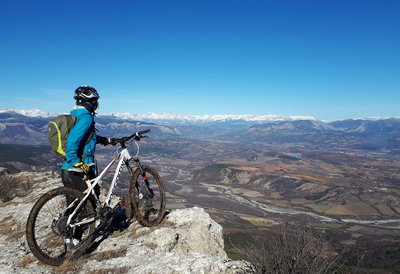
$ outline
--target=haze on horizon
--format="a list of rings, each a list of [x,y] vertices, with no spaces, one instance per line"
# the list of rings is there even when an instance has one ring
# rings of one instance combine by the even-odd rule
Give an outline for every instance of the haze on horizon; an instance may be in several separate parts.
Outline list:
[[[397,117],[400,98],[400,2],[395,0],[279,1],[206,0],[202,1],[121,1],[114,3],[107,1],[79,1],[57,2],[44,0],[39,3],[30,1],[0,2],[0,33],[4,39],[0,45],[0,76],[0,108],[23,109],[37,108],[50,112],[67,112],[73,104],[73,91],[80,84],[89,84],[97,88],[101,95],[99,113],[127,112],[132,113],[166,113],[196,115],[231,114],[301,116],[312,116],[322,120],[337,120],[349,118],[380,117]]]

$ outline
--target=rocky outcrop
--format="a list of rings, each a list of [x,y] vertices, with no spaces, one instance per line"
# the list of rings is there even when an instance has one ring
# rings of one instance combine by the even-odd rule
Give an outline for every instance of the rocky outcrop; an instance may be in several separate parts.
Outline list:
[[[111,266],[116,267],[125,267],[130,273],[252,273],[252,269],[249,263],[242,261],[233,261],[228,258],[223,248],[224,246],[221,226],[212,220],[209,215],[201,208],[193,207],[195,208],[181,209],[172,211],[166,218],[162,225],[157,228],[145,228],[135,223],[128,231],[115,238],[110,238],[103,242],[95,252],[119,251],[126,250],[126,255],[121,257],[103,261],[90,260],[84,265],[88,269],[107,269]]]
[[[33,183],[32,191],[23,197],[18,197],[6,203],[1,203],[0,219],[2,226],[0,233],[0,245],[5,247],[0,256],[0,268],[3,273],[50,273],[57,272],[86,273],[90,272],[95,273],[253,273],[254,269],[250,263],[243,261],[234,261],[229,259],[225,253],[221,226],[213,220],[205,210],[197,207],[173,210],[158,227],[153,228],[143,227],[135,221],[118,230],[116,229],[104,239],[99,240],[93,251],[72,262],[68,262],[57,268],[46,266],[37,261],[30,251],[26,243],[24,231],[26,219],[33,204],[41,194],[60,185],[59,178],[52,178],[51,173],[26,173],[25,176],[31,176]]]

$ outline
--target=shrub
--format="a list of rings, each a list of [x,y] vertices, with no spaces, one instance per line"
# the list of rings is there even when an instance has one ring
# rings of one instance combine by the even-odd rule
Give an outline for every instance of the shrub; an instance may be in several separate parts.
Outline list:
[[[0,198],[2,202],[6,202],[11,200],[17,196],[25,196],[32,185],[32,182],[25,176],[15,176],[7,174],[5,174],[0,176]]]
[[[252,235],[245,241],[241,241],[229,244],[235,247],[236,251],[244,256],[244,259],[250,262],[256,267],[257,273],[326,273],[331,271],[337,257],[330,247],[328,242],[323,239],[323,235],[319,232],[315,231],[308,227],[290,227],[286,224],[282,224],[277,231],[266,231],[262,234],[256,235]]]

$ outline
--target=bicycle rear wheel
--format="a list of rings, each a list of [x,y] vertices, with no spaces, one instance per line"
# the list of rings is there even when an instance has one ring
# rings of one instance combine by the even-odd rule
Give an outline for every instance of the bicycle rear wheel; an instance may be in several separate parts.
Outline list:
[[[130,203],[133,210],[133,214],[139,223],[144,226],[154,226],[159,224],[163,219],[165,215],[165,206],[166,202],[164,186],[162,180],[157,171],[153,168],[145,165],[143,168],[145,175],[141,174],[139,167],[135,170],[131,178],[130,187]]]
[[[83,254],[90,245],[95,227],[95,222],[82,225],[73,229],[68,229],[66,225],[68,217],[73,211],[85,195],[77,190],[63,187],[49,191],[45,194],[36,202],[31,211],[28,218],[26,230],[26,235],[28,244],[32,252],[37,259],[43,263],[56,266],[62,264],[66,258],[75,258]],[[96,214],[91,203],[87,201],[78,211],[76,216],[71,222],[78,222],[85,218],[92,217]],[[78,233],[82,245],[78,245],[76,249],[70,251],[65,242],[65,238],[77,235]],[[75,205],[67,210],[68,205],[72,203]]]

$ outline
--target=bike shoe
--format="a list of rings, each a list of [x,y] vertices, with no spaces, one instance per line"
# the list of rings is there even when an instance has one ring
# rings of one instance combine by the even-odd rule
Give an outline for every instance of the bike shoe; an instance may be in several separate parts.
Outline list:
[[[74,238],[66,238],[65,240],[65,244],[68,248],[69,249],[77,249],[79,246],[81,242],[81,240]]]

